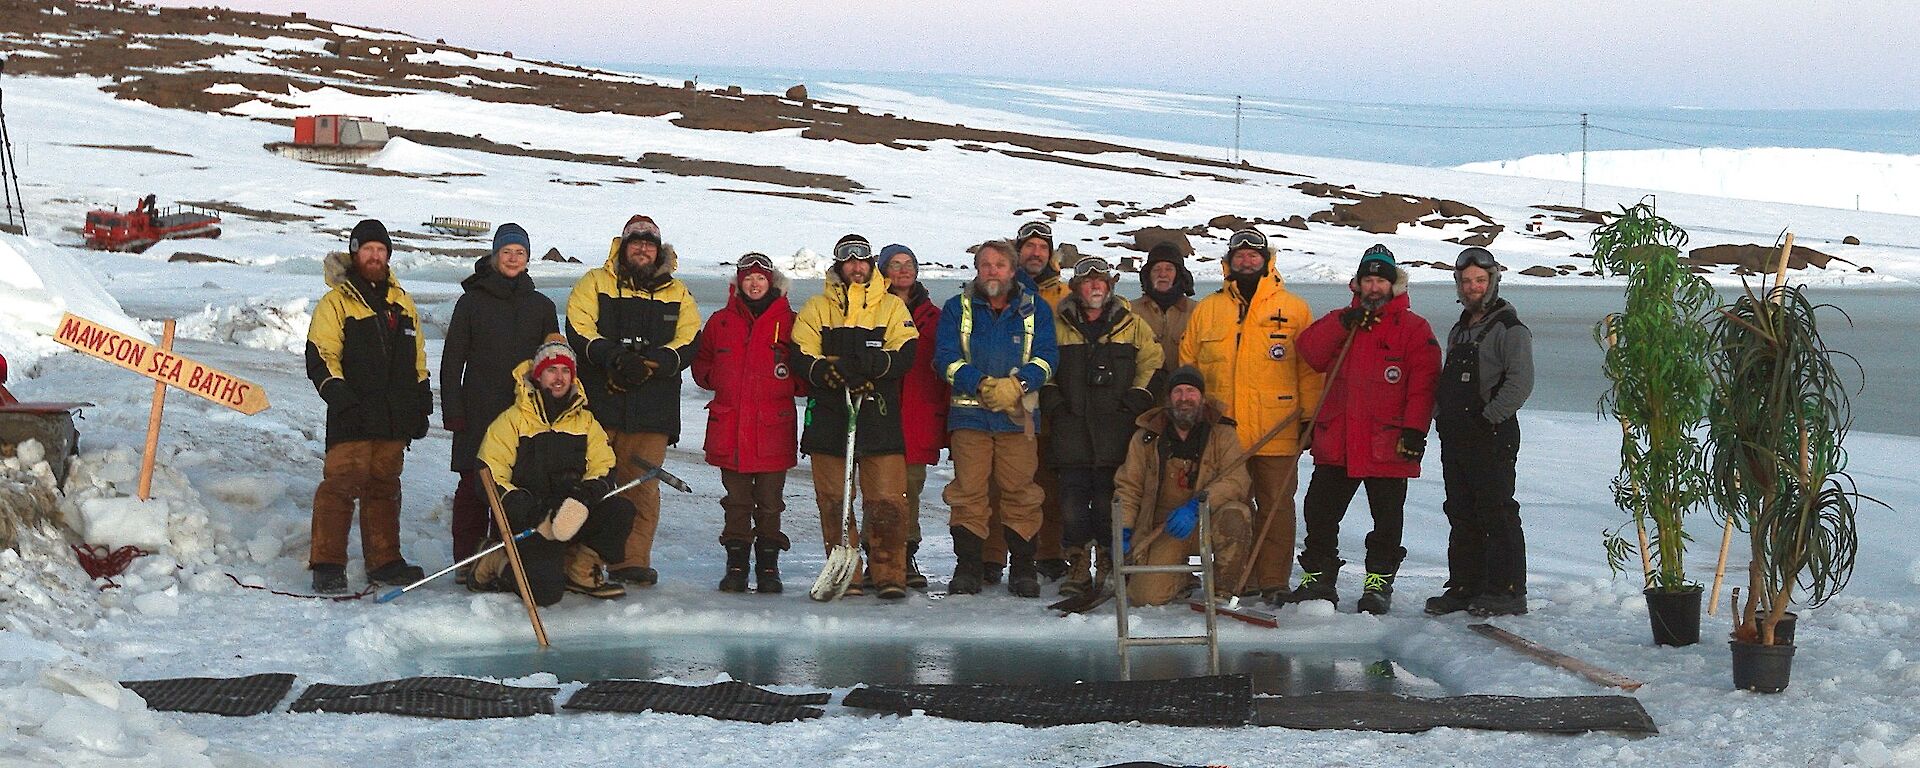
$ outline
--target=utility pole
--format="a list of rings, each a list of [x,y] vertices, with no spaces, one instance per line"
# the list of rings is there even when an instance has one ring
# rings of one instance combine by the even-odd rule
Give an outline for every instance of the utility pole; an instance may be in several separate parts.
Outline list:
[[[1587,205],[1587,196],[1586,192],[1588,161],[1588,113],[1581,113],[1580,117],[1581,135],[1581,178],[1580,207],[1584,209]]]
[[[7,222],[0,225],[0,230],[16,233],[23,236],[27,235],[27,229],[23,195],[19,188],[17,163],[14,158],[10,136],[6,126],[4,108],[4,86],[0,86],[0,191],[3,198]],[[4,74],[6,59],[0,56],[0,75]]]
[[[1232,161],[1236,163],[1240,162],[1241,123],[1242,117],[1242,97],[1239,95],[1235,95],[1235,121],[1234,144]]]

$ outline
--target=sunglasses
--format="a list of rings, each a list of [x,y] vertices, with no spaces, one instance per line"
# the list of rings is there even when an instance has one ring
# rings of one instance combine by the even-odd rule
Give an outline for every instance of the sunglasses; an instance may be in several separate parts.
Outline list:
[[[1261,233],[1254,230],[1241,230],[1232,234],[1228,240],[1227,248],[1229,252],[1243,248],[1251,248],[1263,250],[1268,247],[1268,239]]]
[[[835,262],[872,260],[873,256],[870,244],[862,242],[848,242],[838,245],[834,250],[833,257]]]
[[[1493,255],[1484,248],[1471,247],[1464,250],[1457,256],[1454,268],[1457,271],[1470,265],[1477,266],[1490,271],[1497,268],[1497,263]]]
[[[1023,241],[1032,237],[1039,237],[1051,241],[1054,237],[1049,223],[1035,221],[1027,223],[1021,226],[1016,237],[1016,241]]]

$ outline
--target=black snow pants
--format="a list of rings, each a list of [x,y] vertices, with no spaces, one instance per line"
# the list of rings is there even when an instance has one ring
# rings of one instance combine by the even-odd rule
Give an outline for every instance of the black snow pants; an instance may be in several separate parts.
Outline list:
[[[1338,558],[1339,527],[1356,492],[1364,484],[1374,527],[1365,540],[1367,573],[1395,575],[1407,551],[1401,546],[1408,481],[1404,478],[1350,478],[1344,466],[1315,464],[1303,507],[1306,535],[1299,563],[1303,571],[1330,574],[1346,563]]]

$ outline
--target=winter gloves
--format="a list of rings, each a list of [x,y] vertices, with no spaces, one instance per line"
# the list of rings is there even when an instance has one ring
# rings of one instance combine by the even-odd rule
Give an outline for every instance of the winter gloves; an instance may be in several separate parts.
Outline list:
[[[1400,437],[1396,446],[1396,452],[1404,459],[1417,462],[1423,458],[1427,440],[1427,436],[1425,432],[1411,428],[1402,428]]]
[[[417,385],[417,393],[419,406],[417,417],[412,426],[411,439],[422,439],[426,437],[429,431],[434,399],[430,381],[422,378]]]
[[[1365,330],[1371,330],[1380,320],[1380,316],[1376,310],[1362,306],[1355,305],[1349,307],[1340,314],[1340,321],[1344,329],[1351,331],[1356,329]]]
[[[577,499],[568,498],[563,500],[553,514],[541,522],[538,528],[540,535],[554,541],[570,541],[578,532],[588,517],[588,507]]]
[[[615,352],[612,358],[610,368],[610,377],[615,384],[624,389],[636,388],[646,382],[652,375],[656,366],[648,364],[651,362],[645,354],[637,350],[624,348]]]
[[[319,390],[319,394],[332,411],[341,412],[348,410],[359,403],[359,398],[343,379],[334,378],[326,381]]]
[[[1185,540],[1192,535],[1197,524],[1199,507],[1201,502],[1199,498],[1195,497],[1174,510],[1170,515],[1164,525],[1165,533],[1177,539]]]
[[[983,405],[990,410],[1012,416],[1017,416],[1021,411],[1021,399],[1025,392],[1019,380],[1009,377],[991,378],[982,379],[979,389],[979,398]]]

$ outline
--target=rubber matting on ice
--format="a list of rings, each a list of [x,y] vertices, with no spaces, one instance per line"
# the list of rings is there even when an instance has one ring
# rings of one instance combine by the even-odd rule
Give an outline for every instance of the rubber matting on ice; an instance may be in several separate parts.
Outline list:
[[[1002,722],[1033,726],[1048,726],[1108,722],[1135,722],[1188,726],[1235,726],[1248,724],[1252,716],[1252,680],[1247,674],[1162,680],[1115,682],[1089,682],[1054,685],[945,685],[871,686],[852,689],[842,701],[844,706],[905,714],[917,709],[935,717],[972,722]]]
[[[125,681],[120,684],[143,698],[149,710],[214,714],[228,716],[251,716],[268,712],[291,691],[295,675],[282,673],[267,673],[235,678],[213,678],[201,677],[130,681]]]
[[[1619,696],[1528,697],[1480,695],[1443,698],[1420,698],[1387,693],[1349,691],[1278,697],[1264,697],[1254,701],[1254,724],[1311,730],[1336,729],[1404,733],[1447,727],[1508,731],[1528,731],[1575,734],[1595,731],[1658,734],[1657,726],[1635,697]]]
[[[290,708],[292,712],[382,713],[445,719],[479,719],[528,716],[555,713],[553,700],[558,688],[520,688],[475,679],[451,677],[416,677],[357,686],[315,684],[306,689]]]
[[[718,719],[767,724],[819,718],[824,711],[812,705],[826,704],[831,696],[826,693],[791,695],[771,692],[740,681],[726,681],[703,686],[686,686],[635,680],[594,681],[574,694],[564,705],[565,709],[610,712],[656,712],[703,716]]]

